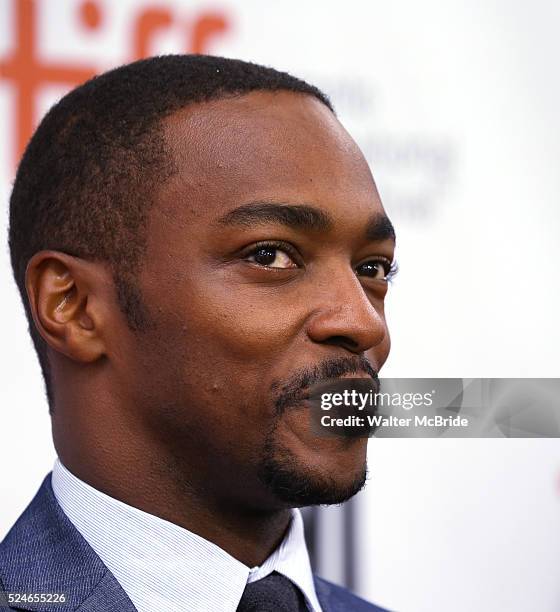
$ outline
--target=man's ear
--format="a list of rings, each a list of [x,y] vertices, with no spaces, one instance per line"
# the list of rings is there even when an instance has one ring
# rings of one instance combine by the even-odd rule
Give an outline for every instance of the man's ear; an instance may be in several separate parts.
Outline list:
[[[38,331],[47,344],[55,350],[78,362],[87,363],[95,361],[104,355],[106,351],[103,335],[107,306],[102,300],[106,293],[107,274],[100,263],[89,262],[57,251],[42,251],[35,254],[28,262],[26,273],[26,288],[33,318]]]

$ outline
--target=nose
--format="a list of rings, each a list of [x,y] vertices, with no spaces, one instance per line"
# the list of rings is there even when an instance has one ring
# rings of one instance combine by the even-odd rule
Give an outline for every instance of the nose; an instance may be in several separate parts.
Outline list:
[[[345,273],[330,278],[329,284],[319,289],[318,304],[309,317],[307,324],[307,335],[313,342],[340,346],[356,354],[361,353],[380,345],[387,339],[388,333],[383,310],[383,299],[371,299],[362,286],[358,278],[352,271],[348,269]]]

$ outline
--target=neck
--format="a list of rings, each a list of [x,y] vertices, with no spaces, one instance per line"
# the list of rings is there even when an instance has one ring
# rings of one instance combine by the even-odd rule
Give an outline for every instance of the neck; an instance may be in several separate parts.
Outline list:
[[[53,428],[55,432],[55,445],[62,463],[74,475],[96,489],[124,503],[182,527],[217,545],[229,554],[249,567],[261,565],[282,541],[291,520],[291,510],[285,508],[259,509],[240,502],[244,490],[240,490],[236,499],[220,496],[190,479],[187,471],[180,473],[161,460],[161,453],[148,454],[145,448],[134,448],[129,444],[114,445],[93,435],[77,437],[73,427],[71,444],[64,443],[69,437],[57,435],[53,416]],[[128,440],[136,440],[131,434]]]

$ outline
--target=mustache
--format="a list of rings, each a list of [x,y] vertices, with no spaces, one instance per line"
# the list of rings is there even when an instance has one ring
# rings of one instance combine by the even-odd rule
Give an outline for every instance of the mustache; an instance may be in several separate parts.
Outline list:
[[[374,368],[366,357],[361,354],[349,357],[331,358],[313,367],[303,369],[292,377],[287,383],[282,384],[275,382],[270,386],[276,397],[274,402],[277,416],[282,415],[290,407],[298,404],[307,397],[305,390],[311,386],[324,381],[350,374],[365,373],[376,381],[378,377],[378,371]]]

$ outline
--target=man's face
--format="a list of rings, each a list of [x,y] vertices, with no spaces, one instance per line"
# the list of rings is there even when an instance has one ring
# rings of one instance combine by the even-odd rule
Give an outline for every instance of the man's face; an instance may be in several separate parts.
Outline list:
[[[162,451],[156,460],[181,483],[222,503],[241,503],[254,509],[340,502],[360,489],[365,476],[366,439],[320,438],[312,433],[308,407],[293,399],[310,382],[345,373],[363,377],[378,371],[388,356],[389,340],[383,306],[388,283],[384,279],[393,257],[394,245],[370,171],[359,149],[330,111],[315,98],[295,93],[258,93],[191,106],[165,120],[166,139],[178,171],[159,191],[149,217],[147,253],[137,282],[152,325],[128,339],[121,364],[140,419]]]

